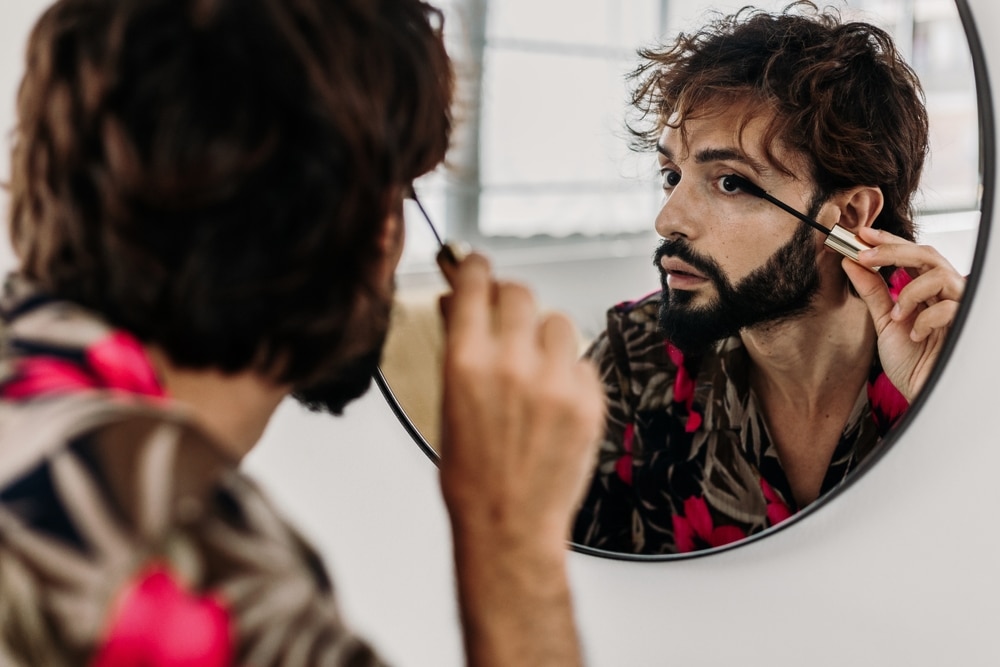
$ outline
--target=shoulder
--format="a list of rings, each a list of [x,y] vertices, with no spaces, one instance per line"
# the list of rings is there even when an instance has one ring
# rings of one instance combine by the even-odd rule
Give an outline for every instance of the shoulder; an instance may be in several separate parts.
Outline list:
[[[639,350],[648,345],[662,345],[664,340],[658,331],[658,324],[660,293],[656,292],[634,301],[621,302],[608,309],[606,316],[606,328],[597,339],[593,347],[602,349],[604,353],[623,354],[638,354]]]
[[[152,601],[177,608],[180,617],[202,625],[204,646],[179,646],[243,660],[270,642],[267,649],[292,654],[309,625],[310,641],[323,639],[323,647],[373,659],[373,653],[344,627],[321,559],[280,514],[266,496],[210,438],[178,414],[164,409],[125,409],[69,434],[13,483],[0,486],[7,497],[0,500],[0,617],[25,619],[0,631],[0,648],[17,633],[26,638],[23,653],[44,658],[39,664],[73,663],[64,656],[110,650],[117,632],[144,634],[152,644],[178,639],[172,628],[155,622],[138,629],[130,625]],[[48,605],[44,600],[74,600],[68,607]],[[18,482],[34,478],[33,487],[18,486]],[[18,586],[12,586],[12,573],[17,572]],[[289,621],[297,617],[301,629]]]
[[[606,328],[588,350],[587,356],[596,362],[609,397],[617,395],[637,409],[649,409],[670,402],[679,365],[684,363],[683,356],[665,339],[659,328],[660,293],[656,292],[636,300],[619,303],[608,310]]]
[[[607,326],[609,330],[623,333],[656,331],[658,327],[658,322],[662,292],[656,291],[638,299],[620,302],[608,309],[607,314]]]
[[[610,308],[606,315],[606,327],[593,346],[599,348],[603,354],[614,356],[619,365],[641,366],[648,363],[673,365],[667,353],[668,342],[660,331],[659,323],[661,296],[660,292],[655,292],[636,300],[621,302]]]

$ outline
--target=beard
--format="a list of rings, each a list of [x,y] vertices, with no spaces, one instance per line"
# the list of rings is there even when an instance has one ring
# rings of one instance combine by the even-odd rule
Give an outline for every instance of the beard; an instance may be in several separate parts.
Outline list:
[[[790,241],[773,253],[766,262],[734,285],[728,279],[717,262],[710,258],[696,253],[684,239],[662,241],[653,258],[661,274],[662,295],[658,318],[659,329],[666,339],[686,353],[699,353],[718,341],[738,334],[741,330],[763,324],[773,324],[807,313],[820,284],[812,229],[802,224]],[[717,295],[713,301],[703,306],[692,305],[695,293],[687,291],[671,291],[667,284],[667,276],[660,263],[664,256],[680,258],[710,280],[716,289]]]
[[[370,388],[373,376],[379,366],[381,355],[381,344],[378,349],[372,350],[341,366],[332,379],[320,382],[296,390],[291,394],[297,401],[311,411],[329,413],[337,416],[342,415],[347,404],[365,394]]]
[[[363,351],[346,360],[329,373],[329,377],[295,389],[292,393],[292,397],[309,410],[315,412],[323,412],[338,416],[342,415],[347,404],[363,395],[370,389],[374,375],[378,369],[388,331],[389,312],[391,305],[391,301],[379,305],[379,312],[372,320],[371,329],[365,334],[373,339],[371,344]]]

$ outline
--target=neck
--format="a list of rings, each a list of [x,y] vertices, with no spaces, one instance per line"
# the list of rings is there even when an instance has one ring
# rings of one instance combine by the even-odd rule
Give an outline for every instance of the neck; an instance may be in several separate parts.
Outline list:
[[[283,398],[287,395],[289,389],[274,384],[257,373],[248,370],[228,375],[213,369],[193,369],[178,367],[159,348],[147,347],[147,351],[169,396],[185,407],[199,426],[221,446],[224,451],[237,459],[242,459],[259,440],[270,418]]]
[[[740,333],[752,363],[751,377],[755,391],[765,399],[776,399],[788,405],[795,405],[805,415],[824,410],[831,398],[854,399],[867,377],[875,350],[876,336],[867,308],[859,298],[847,298],[835,304],[817,302],[812,312],[790,321],[746,330]]]

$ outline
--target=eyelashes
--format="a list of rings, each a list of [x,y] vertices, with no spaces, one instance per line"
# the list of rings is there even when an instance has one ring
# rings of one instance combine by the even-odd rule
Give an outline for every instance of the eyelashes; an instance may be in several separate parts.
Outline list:
[[[762,197],[766,194],[764,190],[747,179],[737,174],[733,173],[721,176],[718,180],[721,190],[728,194],[735,194],[739,191],[743,191],[758,197]],[[671,189],[677,186],[681,180],[681,173],[674,169],[665,167],[660,169],[660,177],[664,189]]]
[[[761,188],[747,179],[736,174],[730,174],[722,177],[722,181],[723,189],[728,192],[732,192],[736,190],[741,190],[758,197],[765,198],[766,192]]]
[[[765,200],[780,208],[816,230],[826,234],[831,233],[829,229],[767,193],[763,188],[736,174],[732,174],[723,177],[724,181],[728,181],[729,185],[734,185],[746,192],[752,195]]]
[[[734,195],[738,192],[742,191],[755,197],[768,201],[816,230],[828,235],[831,230],[769,194],[761,187],[744,177],[734,173],[730,173],[717,178],[721,190],[729,195]],[[680,181],[680,173],[672,169],[664,168],[661,172],[661,176],[664,180],[664,188],[676,186]]]

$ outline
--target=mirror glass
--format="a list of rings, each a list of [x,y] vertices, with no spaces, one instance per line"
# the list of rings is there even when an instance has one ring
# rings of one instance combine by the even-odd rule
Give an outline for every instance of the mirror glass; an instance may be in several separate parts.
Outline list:
[[[709,12],[733,13],[745,3],[714,0],[546,0],[451,0],[443,3],[449,47],[457,62],[459,79],[456,137],[447,166],[423,178],[414,185],[433,222],[447,239],[466,241],[490,255],[500,276],[529,283],[544,308],[569,313],[578,325],[582,354],[606,327],[609,307],[660,291],[660,276],[651,259],[660,239],[652,226],[664,198],[655,154],[631,151],[628,139],[628,74],[638,64],[637,48],[671,40],[677,32],[697,30]],[[979,231],[983,164],[973,60],[954,0],[852,0],[832,4],[844,19],[864,20],[887,30],[918,75],[925,93],[930,127],[930,150],[916,200],[918,241],[935,247],[965,276],[972,271]],[[407,244],[399,272],[393,323],[381,365],[380,387],[417,443],[436,461],[439,435],[440,371],[443,348],[436,298],[446,289],[433,262],[437,244],[413,204],[406,203]],[[684,552],[710,553],[739,542],[734,536],[712,539],[710,524],[699,525],[693,505],[686,517],[692,536]],[[586,542],[586,527],[578,525],[576,549],[599,555],[656,560],[681,556]],[[756,7],[780,11],[787,1],[762,0]]]

